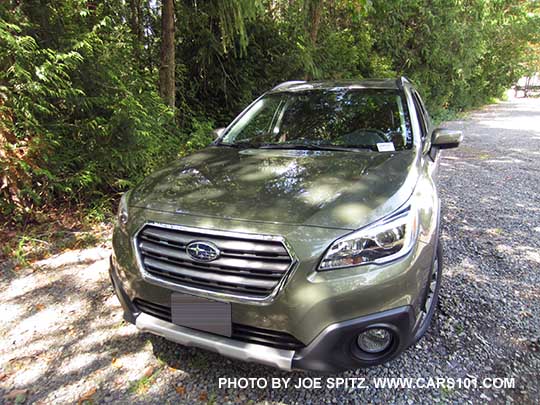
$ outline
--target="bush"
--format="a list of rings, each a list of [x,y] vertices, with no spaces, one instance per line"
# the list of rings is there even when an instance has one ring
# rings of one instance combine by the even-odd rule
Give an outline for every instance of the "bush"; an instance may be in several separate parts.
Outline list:
[[[129,33],[108,15],[96,19],[96,14],[88,14],[81,24],[63,26],[54,39],[60,46],[56,49],[45,47],[43,37],[40,42],[26,33],[38,30],[27,18],[19,16],[23,24],[14,24],[0,20],[1,100],[0,111],[1,117],[0,158],[2,177],[0,216],[18,221],[32,216],[39,207],[63,204],[80,204],[113,195],[133,185],[157,167],[196,147],[201,147],[208,142],[208,122],[192,118],[189,125],[179,128],[173,110],[164,105],[157,92],[153,70],[140,70],[132,63],[125,63],[133,58],[131,43],[125,41]],[[56,26],[59,17],[77,20],[84,9],[73,7],[61,12],[49,9],[47,24]],[[196,136],[190,140],[186,134],[192,126]],[[75,1],[71,6],[83,4]]]

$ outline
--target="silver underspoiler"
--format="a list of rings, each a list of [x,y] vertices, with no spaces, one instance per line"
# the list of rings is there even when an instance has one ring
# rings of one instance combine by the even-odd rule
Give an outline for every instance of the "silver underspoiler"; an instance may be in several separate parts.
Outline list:
[[[273,348],[262,345],[242,342],[216,335],[179,326],[162,320],[144,313],[141,313],[136,320],[136,327],[142,331],[147,332],[161,336],[171,341],[187,346],[197,347],[218,353],[224,356],[244,361],[263,364],[285,370],[290,371],[292,367],[292,360],[294,355],[294,351]]]

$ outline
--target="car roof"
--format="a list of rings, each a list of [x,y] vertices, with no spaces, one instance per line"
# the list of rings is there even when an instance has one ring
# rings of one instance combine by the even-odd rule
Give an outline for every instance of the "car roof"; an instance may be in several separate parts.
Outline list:
[[[320,81],[290,81],[282,83],[276,86],[270,91],[271,93],[282,92],[290,92],[316,90],[349,89],[389,89],[398,90],[405,84],[411,84],[406,78],[393,79],[374,79],[352,80]]]

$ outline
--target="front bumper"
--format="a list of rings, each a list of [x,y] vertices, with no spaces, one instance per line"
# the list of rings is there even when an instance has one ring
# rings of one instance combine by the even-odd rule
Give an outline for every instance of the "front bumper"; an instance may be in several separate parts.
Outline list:
[[[134,324],[142,331],[161,336],[171,341],[187,346],[202,348],[235,359],[263,364],[289,371],[295,369],[309,370],[323,372],[335,372],[379,364],[395,357],[408,347],[411,342],[415,321],[413,308],[408,305],[370,315],[332,324],[326,328],[308,345],[298,350],[285,350],[258,344],[244,342],[229,338],[176,325],[140,311],[126,293],[111,260],[110,275],[113,287],[124,311],[124,319]],[[353,347],[360,332],[372,326],[384,327],[394,332],[395,342],[390,351],[380,358],[368,361],[354,356]]]
[[[410,254],[398,260],[382,265],[368,265],[321,272],[316,271],[319,262],[330,242],[346,234],[346,230],[275,224],[263,224],[224,219],[212,219],[140,209],[133,209],[130,215],[131,219],[125,232],[116,227],[113,237],[115,267],[124,289],[131,300],[139,299],[163,306],[170,306],[171,295],[175,289],[153,283],[142,276],[132,238],[144,223],[180,224],[184,226],[204,229],[233,231],[248,234],[281,235],[288,241],[298,260],[285,283],[272,300],[264,303],[259,302],[232,300],[218,296],[200,295],[219,301],[231,302],[232,318],[233,323],[288,333],[306,346],[331,325],[410,305],[417,314],[419,307],[419,300],[426,284],[434,253],[435,226],[430,225],[428,219],[421,221],[423,235],[416,244]]]

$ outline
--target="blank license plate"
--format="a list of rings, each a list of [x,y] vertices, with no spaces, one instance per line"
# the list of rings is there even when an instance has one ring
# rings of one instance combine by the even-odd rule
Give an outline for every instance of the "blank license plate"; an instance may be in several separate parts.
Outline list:
[[[231,336],[231,308],[230,303],[224,303],[190,295],[173,293],[171,296],[171,308],[172,322],[177,325],[195,329],[229,337]]]

